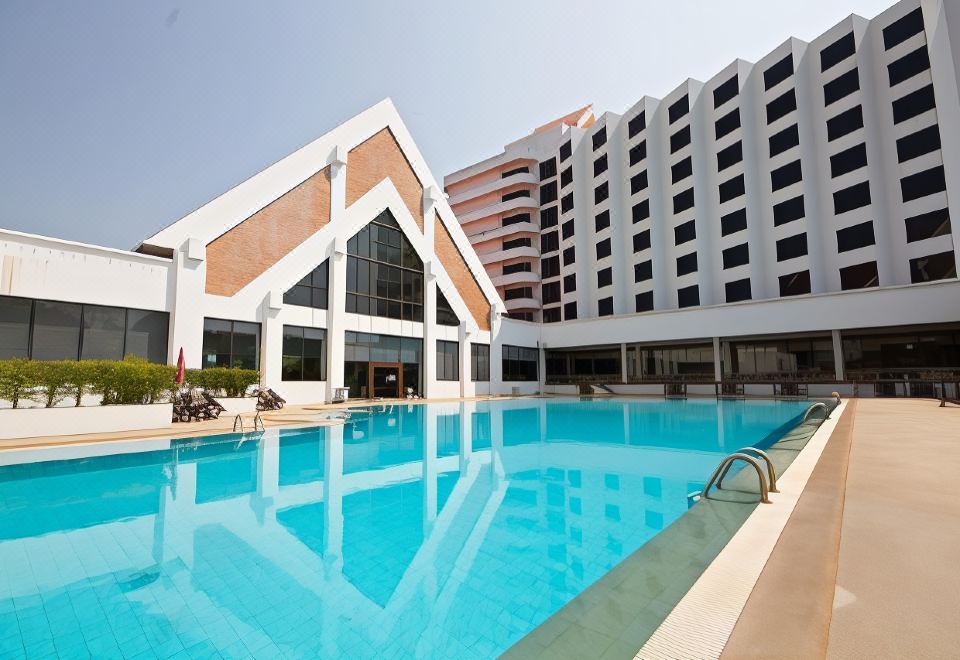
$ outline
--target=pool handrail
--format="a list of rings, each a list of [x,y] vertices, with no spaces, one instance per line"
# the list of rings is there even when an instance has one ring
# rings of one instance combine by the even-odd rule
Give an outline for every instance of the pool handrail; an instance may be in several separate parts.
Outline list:
[[[818,409],[823,409],[824,415],[822,422],[830,418],[830,409],[824,402],[819,401],[810,405],[804,414],[801,423],[806,423],[814,411]]]
[[[756,459],[744,453],[735,452],[725,457],[714,471],[701,493],[701,499],[707,499],[709,490],[719,478],[720,474],[730,464],[738,460],[742,460],[752,466],[757,473],[760,486],[761,503],[771,503],[766,479],[759,463]]]
[[[738,449],[736,453],[754,454],[766,463],[768,482],[768,488],[769,492],[775,493],[779,492],[777,485],[777,477],[775,468],[771,459],[767,453],[755,447],[745,447]],[[722,483],[732,466],[732,462],[727,462],[724,469],[717,480],[716,488],[722,488]]]

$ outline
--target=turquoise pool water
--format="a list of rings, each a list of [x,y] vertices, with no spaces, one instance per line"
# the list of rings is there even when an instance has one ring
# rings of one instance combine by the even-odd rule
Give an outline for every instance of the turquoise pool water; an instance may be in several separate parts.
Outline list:
[[[721,456],[742,446],[768,446],[805,411],[806,402],[530,399],[373,408],[342,427],[316,427],[163,442],[155,451],[0,467],[0,657],[192,658],[213,657],[377,657],[489,658],[501,653],[688,509],[687,493],[700,489]]]

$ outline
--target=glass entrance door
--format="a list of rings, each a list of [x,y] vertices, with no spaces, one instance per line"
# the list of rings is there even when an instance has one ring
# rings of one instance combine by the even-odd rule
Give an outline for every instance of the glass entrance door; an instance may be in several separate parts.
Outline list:
[[[370,379],[369,390],[374,398],[399,398],[402,386],[402,373],[401,364],[397,363],[371,363],[369,371]]]

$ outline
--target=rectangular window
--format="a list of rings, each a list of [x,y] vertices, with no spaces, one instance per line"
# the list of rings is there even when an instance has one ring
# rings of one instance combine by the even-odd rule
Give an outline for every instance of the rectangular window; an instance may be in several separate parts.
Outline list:
[[[541,234],[541,253],[548,253],[559,249],[559,237],[558,232],[554,231],[552,232]]]
[[[0,296],[0,359],[19,358],[28,358],[30,353],[31,320],[34,300],[30,299]]]
[[[644,170],[631,177],[630,182],[631,194],[635,194],[647,188],[648,184],[647,170]]]
[[[521,166],[516,168],[505,171],[501,173],[501,178],[507,178],[514,175],[522,173],[529,173],[529,167],[525,166]]]
[[[671,180],[674,184],[692,175],[692,158],[689,156],[671,166]]]
[[[531,221],[531,217],[529,213],[522,213],[501,218],[501,226],[505,227],[508,226],[521,223],[529,222]]]
[[[884,28],[882,32],[885,50],[888,50],[905,41],[914,35],[919,33],[924,30],[922,11],[919,7]]]
[[[592,144],[593,150],[596,150],[606,143],[607,137],[606,126],[603,126],[593,134],[592,139]]]
[[[555,205],[546,209],[540,210],[540,223],[541,229],[546,229],[558,225],[558,209]]]
[[[531,191],[528,189],[522,189],[507,193],[502,195],[502,202],[510,201],[514,199],[523,198],[527,198],[531,197]]]
[[[856,130],[863,128],[863,120],[862,107],[858,105],[827,120],[827,127],[828,141],[833,141]]]
[[[749,277],[742,279],[725,283],[725,290],[726,302],[731,303],[752,299],[751,284]]]
[[[82,324],[83,328],[81,346],[80,359],[123,360],[125,333],[126,310],[122,308],[83,305]]]
[[[892,102],[893,117],[895,124],[905,121],[935,108],[935,98],[933,84],[931,83]]]
[[[563,283],[563,292],[568,293],[576,291],[576,275],[574,272],[563,277],[562,281]]]
[[[82,305],[78,304],[37,300],[34,306],[34,315],[31,357],[36,360],[77,360],[80,354],[80,346]]]
[[[733,110],[715,121],[715,139],[719,139],[733,131],[740,128],[741,122],[739,108],[734,108]]]
[[[720,204],[736,198],[745,194],[745,188],[744,175],[740,174],[720,184],[719,189],[719,196]]]
[[[553,307],[551,308],[544,308],[542,311],[542,317],[543,323],[555,323],[561,321],[561,307]]]
[[[541,259],[541,277],[546,278],[554,277],[560,275],[560,262],[559,255]]]
[[[954,252],[951,250],[926,256],[910,259],[911,283],[919,283],[957,277]]]
[[[690,286],[678,289],[678,307],[683,308],[697,306],[700,304],[699,299],[699,289],[697,284]]]
[[[321,328],[315,328],[283,325],[281,376],[281,381],[326,381],[326,331]]]
[[[903,202],[907,202],[946,190],[944,167],[941,165],[904,177],[900,181]]]
[[[536,348],[530,348],[508,345],[502,345],[502,380],[507,382],[514,381],[538,381],[538,374],[539,352]]]
[[[749,264],[749,248],[747,242],[739,245],[722,250],[723,269],[727,269]]]
[[[768,141],[769,145],[769,154],[771,158],[799,144],[799,138],[798,125],[794,124],[786,128],[771,136]]]
[[[519,262],[517,263],[507,264],[502,267],[502,274],[505,275],[523,272],[532,272],[532,265],[528,262]]]
[[[600,231],[610,226],[610,214],[609,210],[605,210],[599,214],[595,216],[595,231],[599,232]]]
[[[900,138],[896,142],[898,161],[902,163],[925,154],[935,151],[941,147],[941,140],[938,126],[935,124]]]
[[[859,90],[860,88],[858,69],[854,68],[824,85],[824,101],[826,107],[837,101]]]
[[[694,190],[692,187],[679,193],[673,197],[673,213],[677,214],[694,206]]]
[[[562,251],[562,261],[564,266],[566,266],[575,263],[575,246],[571,245]]]
[[[650,234],[650,230],[645,230],[633,236],[633,249],[634,253],[650,248],[651,244]]]
[[[809,294],[811,290],[809,271],[803,271],[778,277],[780,296],[784,297],[798,295]]]
[[[889,83],[891,87],[909,79],[930,68],[930,62],[926,44],[918,48],[889,64],[887,68],[888,72]]]
[[[594,203],[597,204],[601,203],[609,197],[609,187],[608,182],[605,181],[600,185],[595,188],[595,199]]]
[[[217,367],[227,367],[253,369],[259,369],[260,323],[254,323],[205,318],[202,343],[202,368]]]
[[[577,304],[574,300],[573,302],[568,302],[563,305],[564,315],[564,320],[573,320],[577,319]]]
[[[508,250],[523,247],[532,247],[532,240],[528,237],[524,237],[502,241],[502,250]]]
[[[771,186],[773,192],[798,182],[802,180],[802,175],[801,162],[799,159],[771,171]]]
[[[325,260],[304,277],[283,295],[283,304],[288,304],[312,307],[326,310],[328,302],[328,270],[329,260]]]
[[[570,140],[569,140],[560,146],[559,152],[560,162],[564,161],[572,155],[572,144]]]
[[[653,291],[650,291],[635,294],[635,310],[639,313],[653,310]]]
[[[598,316],[608,316],[613,315],[613,297],[608,297],[598,300]]]
[[[561,213],[565,213],[573,209],[574,203],[573,193],[572,192],[565,195],[561,200]]]
[[[856,49],[854,34],[851,32],[820,51],[820,71],[824,72],[853,55]]]
[[[638,163],[647,157],[647,145],[646,140],[643,140],[629,150],[629,164],[632,166]]]
[[[561,294],[561,286],[559,281],[555,281],[557,282],[545,283],[541,286],[542,292],[542,302],[545,304],[556,303],[560,302]]]
[[[875,239],[873,225],[872,221],[868,221],[845,228],[836,231],[837,238],[838,252],[842,253],[875,244]]]
[[[764,83],[764,88],[767,90],[790,77],[794,71],[792,52],[763,72]]]
[[[471,380],[477,382],[485,382],[490,380],[490,346],[487,344],[471,343]]]
[[[552,181],[540,187],[540,204],[546,204],[555,201],[557,198],[558,190],[556,181]]]
[[[697,252],[691,252],[691,253],[678,257],[676,261],[677,276],[680,277],[697,271],[698,267],[697,262]]]
[[[632,207],[632,222],[637,223],[650,217],[649,200],[643,200]]]
[[[952,233],[951,230],[948,207],[909,217],[905,219],[907,242],[914,242]]]
[[[746,209],[739,209],[721,216],[721,231],[722,237],[747,229]]]
[[[790,89],[782,95],[766,104],[766,115],[767,123],[770,124],[796,110],[796,98],[794,89]]]
[[[737,96],[739,90],[738,85],[738,77],[735,73],[731,78],[714,89],[713,94],[714,108],[717,108]]]
[[[598,176],[607,170],[608,164],[607,156],[608,155],[604,154],[596,159],[593,164],[593,169],[594,177]]]
[[[540,180],[544,180],[556,176],[557,172],[557,161],[553,157],[547,160],[539,163],[539,168]]]
[[[459,343],[455,341],[436,340],[436,377],[438,381],[459,381]]]
[[[774,226],[779,226],[799,219],[805,216],[804,198],[802,194],[795,197],[773,205]]]
[[[572,166],[570,166],[562,171],[560,179],[561,187],[565,187],[571,183],[573,179]]]
[[[634,265],[634,282],[640,282],[648,280],[652,278],[652,260],[648,260]]]
[[[878,286],[878,273],[876,261],[872,261],[839,269],[842,290],[846,290],[868,288]]]
[[[504,299],[509,300],[528,299],[533,298],[532,287],[517,287],[519,288],[506,289],[504,292]]]
[[[628,138],[631,138],[635,136],[645,129],[645,111],[641,111],[640,113],[631,119],[628,123]]]
[[[612,268],[608,267],[609,268],[602,269],[597,272],[597,284],[598,288],[601,288],[612,285]]]
[[[834,209],[835,214],[840,214],[871,204],[871,197],[869,184],[868,180],[833,193]]]
[[[608,238],[603,240],[596,244],[596,256],[597,260],[599,260],[610,256],[612,252],[611,249],[611,240],[612,239]]]
[[[128,309],[127,314],[124,355],[134,355],[145,358],[151,362],[163,364],[167,362],[169,319],[169,313],[163,312]]]
[[[717,154],[717,162],[718,172],[723,170],[743,160],[742,141],[738,141],[721,150]]]
[[[690,220],[674,227],[674,231],[675,245],[680,245],[695,239],[696,235],[695,220]]]
[[[674,123],[689,112],[689,99],[688,95],[685,95],[669,106],[668,111],[668,119],[670,125]]]
[[[674,153],[680,149],[690,144],[691,138],[691,133],[689,125],[680,129],[675,133],[670,136],[670,152]]]
[[[574,219],[570,219],[562,224],[561,229],[562,235],[562,239],[566,240],[574,235],[575,231],[575,224]]]
[[[784,238],[776,241],[776,245],[777,261],[780,262],[806,255],[808,251],[807,237],[806,233],[801,233],[796,235]]]
[[[865,143],[860,143],[830,156],[831,177],[835,178],[864,167],[867,165],[867,157]]]

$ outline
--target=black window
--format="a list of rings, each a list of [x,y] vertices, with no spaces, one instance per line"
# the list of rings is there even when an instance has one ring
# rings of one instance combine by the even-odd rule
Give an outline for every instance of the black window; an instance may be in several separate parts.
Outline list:
[[[851,32],[820,51],[820,56],[821,72],[827,71],[830,68],[853,55],[856,49],[854,34]]]
[[[595,204],[598,204],[605,200],[609,197],[609,187],[608,182],[605,181],[600,185],[595,188]]]
[[[552,181],[540,187],[540,204],[546,204],[555,201],[558,194],[557,183],[556,181]]]
[[[559,255],[554,255],[554,256],[542,259],[541,262],[541,277],[546,278],[554,277],[560,275],[560,260]]]
[[[957,277],[954,255],[953,250],[916,258],[910,260],[911,282],[917,283]]]
[[[607,137],[606,126],[603,126],[597,131],[593,134],[592,139],[592,144],[593,150],[596,150],[607,142]]]
[[[912,36],[923,31],[924,27],[922,14],[922,10],[918,7],[901,18],[884,28],[882,32],[885,50],[888,50],[908,39]]]
[[[793,61],[792,52],[763,72],[765,90],[767,90],[791,76],[793,73]]]
[[[738,209],[722,216],[721,219],[721,234],[724,236],[747,229],[746,209]]]
[[[516,262],[518,263],[507,264],[502,267],[502,274],[506,275],[521,272],[532,272],[532,265],[528,262]]]
[[[644,312],[653,310],[653,294],[652,290],[647,292],[639,293],[635,295],[635,306],[636,312]]]
[[[509,216],[502,218],[501,222],[501,226],[508,226],[521,223],[530,222],[530,213],[522,213]]]
[[[325,260],[290,289],[284,293],[283,300],[284,304],[298,305],[323,309],[327,309],[328,299],[328,260]]]
[[[744,174],[740,174],[720,184],[719,189],[720,204],[745,194]]]
[[[471,381],[490,381],[490,347],[486,344],[471,343]]]
[[[570,140],[569,140],[560,147],[559,151],[560,161],[563,162],[572,155],[572,144]]]
[[[510,200],[527,197],[531,197],[531,191],[527,189],[522,189],[507,193],[502,195],[502,202],[510,201]]]
[[[718,139],[741,127],[741,124],[739,108],[735,108],[730,112],[715,121],[715,138]]]
[[[19,358],[26,358],[30,357],[31,320],[34,301],[31,299],[0,296],[0,359]]]
[[[834,209],[835,214],[840,214],[871,204],[871,198],[869,182],[865,181],[843,189],[833,193]]]
[[[647,171],[645,169],[631,177],[630,182],[631,194],[635,194],[647,188],[648,184],[648,178]]]
[[[562,239],[568,239],[574,235],[575,231],[574,219],[570,219],[561,225]]]
[[[593,164],[593,171],[594,177],[598,176],[604,172],[608,169],[608,161],[607,156],[608,155],[604,154],[596,159]]]
[[[561,174],[560,181],[562,187],[569,185],[573,181],[572,165],[563,170]]]
[[[684,95],[684,96],[669,106],[668,111],[668,116],[669,124],[672,124],[689,112],[689,99],[688,95]]]
[[[766,104],[766,113],[767,123],[769,124],[794,111],[797,107],[796,102],[795,89],[790,89],[779,97]]]
[[[827,107],[837,101],[860,89],[858,69],[854,68],[824,85],[824,102]]]
[[[283,325],[281,381],[326,381],[326,333],[325,329]]]
[[[217,367],[226,367],[252,369],[259,369],[260,323],[254,323],[205,318],[202,341],[202,368]]]
[[[867,156],[865,143],[860,143],[830,156],[831,176],[835,178],[864,167],[867,165]]]
[[[717,154],[717,163],[718,171],[722,171],[727,168],[743,160],[742,141],[738,141],[721,150]]]
[[[889,83],[891,87],[912,77],[930,68],[930,61],[926,45],[925,44],[896,60],[888,65],[888,73]]]
[[[749,278],[742,279],[725,283],[725,290],[726,302],[731,303],[746,300],[752,299],[751,288],[751,283]]]
[[[459,326],[460,320],[453,309],[443,292],[438,288],[436,292],[436,321],[438,325],[453,326]]]
[[[875,244],[875,239],[873,226],[873,222],[868,220],[862,223],[838,230],[836,231],[837,238],[838,252],[844,252]]]
[[[691,140],[691,133],[689,125],[680,129],[675,133],[670,136],[670,149],[671,153],[675,153],[675,152],[689,144]]]
[[[595,216],[595,231],[599,232],[600,231],[610,226],[610,214],[609,210],[605,210]]]
[[[542,284],[542,302],[545,304],[556,303],[560,302],[561,294],[561,286],[559,281],[548,283]]]
[[[552,307],[542,309],[542,319],[543,323],[555,323],[561,321],[561,307]]]
[[[900,182],[903,202],[907,202],[945,190],[946,188],[944,169],[942,165],[901,178]]]
[[[556,176],[557,172],[557,160],[551,157],[550,159],[539,163],[539,171],[541,180],[547,179]]]
[[[562,250],[562,261],[564,266],[570,265],[575,262],[575,246],[571,246]]]
[[[632,222],[635,223],[639,222],[649,217],[650,213],[649,208],[649,200],[643,200],[632,207]]]
[[[876,261],[872,261],[843,268],[839,270],[841,282],[841,288],[844,290],[866,288],[878,286],[878,273]]]
[[[692,187],[679,193],[673,197],[673,209],[674,215],[694,206],[694,190]]]
[[[558,209],[555,205],[546,209],[541,210],[540,215],[540,223],[541,229],[546,229],[558,225]]]
[[[634,282],[640,282],[648,280],[652,278],[652,260],[647,260],[645,261],[634,265]]]
[[[676,183],[692,175],[692,159],[688,156],[671,166],[672,183]]]
[[[532,247],[532,240],[528,237],[524,237],[502,241],[502,250],[508,250],[521,247]]]
[[[31,357],[36,360],[76,360],[82,356],[81,340],[83,315],[83,305],[79,304],[48,301],[36,301],[34,305],[32,343]],[[112,357],[118,360],[123,354]]]
[[[645,230],[638,233],[633,236],[633,250],[635,253],[650,248],[651,244],[650,234],[650,230]]]
[[[606,238],[596,244],[596,258],[599,260],[611,256],[611,238]]]
[[[574,301],[563,304],[564,320],[573,320],[577,319],[577,305],[575,301]]]
[[[642,111],[628,122],[628,136],[630,139],[645,129],[645,111]]]
[[[459,343],[455,341],[436,340],[436,378],[440,381],[455,381],[459,380]]]
[[[811,288],[809,271],[803,271],[778,277],[780,296],[790,296],[808,294],[811,292]]]
[[[597,282],[598,288],[601,288],[612,285],[612,268],[608,267],[609,268],[602,269],[597,272]]]
[[[614,314],[613,305],[613,297],[609,297],[598,300],[598,316],[608,316]]]
[[[776,250],[778,262],[802,256],[808,254],[807,236],[805,232],[776,241]]]
[[[894,123],[900,123],[935,108],[935,98],[933,85],[929,84],[892,102]]]
[[[681,256],[676,259],[677,276],[682,276],[691,273],[696,272],[698,268],[697,261],[697,252],[691,252],[691,253]]]
[[[728,269],[747,264],[749,263],[749,250],[747,242],[739,245],[722,250],[723,269]]]
[[[559,249],[559,239],[558,232],[555,231],[547,233],[541,235],[541,246],[540,248],[542,253],[548,253]]]
[[[803,218],[805,214],[804,199],[802,194],[774,205],[773,209],[774,221],[774,225],[778,226]]]
[[[698,284],[678,289],[678,307],[683,308],[700,305]]]
[[[643,140],[629,150],[629,163],[631,166],[637,164],[647,156],[647,147],[646,140]]]
[[[514,168],[501,173],[501,178],[506,178],[516,174],[523,173],[529,173],[529,167],[525,166]]]
[[[696,235],[695,220],[691,220],[678,225],[674,229],[675,245],[680,245],[695,239]]]
[[[713,94],[714,107],[715,109],[738,95],[738,77],[735,73],[731,78],[714,89]]]
[[[576,291],[576,275],[574,272],[563,277],[562,281],[563,283],[563,292],[566,293]]]
[[[802,177],[801,163],[799,159],[771,171],[771,186],[773,191],[775,191],[801,181]]]
[[[573,197],[573,193],[571,192],[564,196],[561,200],[561,213],[567,212],[573,209],[574,204]]]
[[[799,144],[799,133],[797,124],[794,124],[769,137],[769,154],[771,158]]]
[[[504,292],[504,300],[512,300],[528,298],[528,299],[533,297],[533,291],[531,287],[516,287],[518,288],[506,289]]]
[[[828,141],[832,141],[850,133],[863,127],[863,120],[862,107],[858,105],[827,120],[827,127]]]
[[[951,230],[948,207],[909,217],[905,219],[907,242],[912,242],[949,234]]]
[[[934,151],[941,147],[940,133],[937,125],[935,124],[900,138],[896,142],[898,161],[901,163]]]

